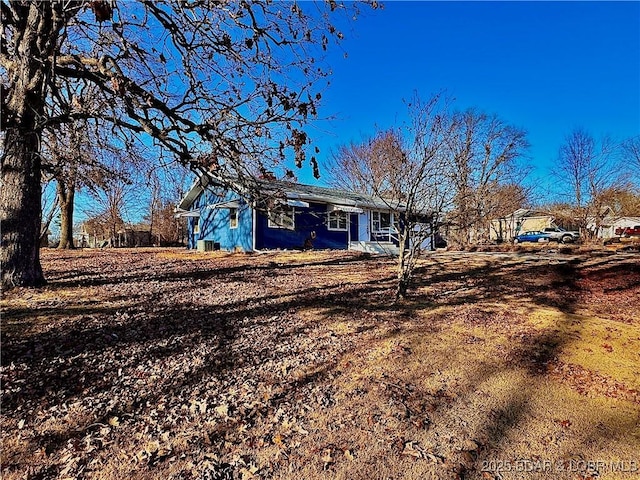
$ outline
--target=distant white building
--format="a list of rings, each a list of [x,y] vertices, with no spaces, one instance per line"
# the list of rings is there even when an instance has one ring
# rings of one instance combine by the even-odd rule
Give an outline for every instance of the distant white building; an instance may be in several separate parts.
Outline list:
[[[590,220],[587,226],[588,230],[595,232],[595,236],[598,238],[607,239],[619,236],[615,233],[617,229],[631,228],[640,225],[640,216],[635,216],[613,217],[607,216],[600,223],[600,228],[596,227],[595,219]]]

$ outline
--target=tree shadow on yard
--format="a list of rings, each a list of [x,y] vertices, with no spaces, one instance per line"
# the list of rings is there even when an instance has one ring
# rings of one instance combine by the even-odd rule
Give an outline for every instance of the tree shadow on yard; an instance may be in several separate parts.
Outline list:
[[[17,421],[25,412],[58,411],[64,405],[79,404],[91,413],[91,421],[52,430],[35,432],[34,441],[50,455],[108,425],[109,418],[136,418],[167,398],[189,397],[193,390],[202,390],[203,385],[215,385],[207,395],[215,397],[215,392],[229,388],[229,382],[243,382],[241,372],[258,373],[263,383],[274,382],[279,386],[264,407],[270,409],[299,390],[322,381],[334,368],[340,356],[322,357],[311,370],[290,379],[271,378],[260,370],[266,364],[295,363],[308,352],[302,350],[308,339],[308,332],[324,322],[323,318],[306,323],[296,316],[297,309],[323,309],[328,305],[348,311],[358,305],[361,298],[391,288],[387,283],[390,277],[353,285],[340,284],[309,288],[219,305],[205,303],[192,305],[163,303],[161,297],[154,297],[157,302],[150,310],[148,304],[140,305],[138,297],[130,298],[129,303],[115,308],[78,305],[72,312],[79,320],[29,335],[26,340],[15,336],[3,339],[2,366],[13,365],[3,371],[3,418]],[[13,308],[8,316],[25,316],[29,312]],[[55,312],[45,311],[61,318],[69,312],[61,310]],[[209,404],[223,403],[223,396]]]
[[[371,259],[371,255],[366,253],[350,253],[352,254],[324,260],[297,262],[280,262],[256,255],[251,255],[251,259],[256,261],[252,264],[248,264],[246,259],[242,259],[241,264],[221,267],[215,263],[217,259],[197,259],[163,260],[161,264],[156,263],[155,271],[150,271],[147,265],[133,270],[129,269],[116,275],[111,271],[105,273],[85,272],[77,269],[63,274],[50,274],[46,276],[52,280],[46,287],[51,290],[63,289],[73,287],[84,287],[114,285],[131,282],[146,281],[193,281],[200,282],[212,280],[226,279],[236,274],[257,273],[298,270],[313,267],[328,267],[353,263],[359,263]],[[232,261],[237,254],[230,254],[229,257]],[[230,260],[223,257],[222,261]]]
[[[429,299],[435,305],[458,308],[469,304],[476,311],[483,302],[513,304],[514,298],[524,306],[529,303],[541,307],[552,307],[557,313],[547,328],[522,330],[516,336],[510,335],[511,344],[505,352],[506,365],[502,362],[480,365],[468,372],[464,384],[459,386],[465,393],[455,405],[464,405],[466,400],[475,397],[483,384],[495,376],[514,369],[524,370],[528,379],[510,386],[505,393],[504,402],[500,407],[486,412],[485,420],[476,426],[468,439],[478,442],[478,449],[460,448],[459,466],[453,467],[458,478],[480,477],[483,462],[501,460],[513,462],[516,458],[505,458],[505,452],[510,452],[510,432],[523,429],[523,424],[529,420],[535,399],[564,348],[582,333],[584,326],[573,314],[581,310],[591,293],[583,280],[594,277],[601,281],[610,279],[614,285],[603,290],[607,292],[634,291],[638,285],[638,264],[623,262],[612,266],[604,262],[590,262],[588,269],[583,266],[584,259],[574,259],[564,262],[550,263],[545,260],[528,265],[526,271],[516,276],[517,266],[506,271],[503,265],[487,264],[460,272],[435,273],[432,266],[423,267],[420,273],[423,277],[418,287],[441,286],[430,290]],[[591,438],[604,438],[608,433],[602,429],[592,428],[590,432]],[[475,326],[482,327],[482,315],[470,315],[469,327],[473,327],[474,319],[478,320]],[[570,421],[558,421],[557,429],[566,428]],[[457,288],[448,290],[447,281],[456,284]],[[563,451],[558,451],[558,457],[562,456]]]
[[[568,450],[570,443],[582,440],[602,444],[610,437],[620,438],[620,434],[602,424],[589,428],[585,438],[579,430],[567,438],[566,430],[571,420],[545,416],[562,415],[554,411],[545,415],[540,432],[526,431],[533,417],[540,414],[543,395],[560,395],[562,390],[547,391],[547,386],[559,379],[551,376],[561,354],[583,332],[584,326],[579,315],[596,286],[588,284],[589,277],[613,281],[604,291],[633,293],[637,288],[637,264],[619,261],[614,265],[583,258],[543,258],[533,261],[529,258],[506,266],[493,261],[458,271],[441,272],[441,266],[425,265],[416,272],[416,290],[406,301],[392,305],[379,303],[368,308],[377,313],[394,313],[386,335],[377,338],[387,345],[395,345],[386,361],[393,361],[394,355],[402,359],[411,349],[405,346],[408,339],[419,337],[421,342],[438,341],[438,334],[447,331],[454,323],[465,332],[460,334],[470,342],[485,341],[472,333],[476,330],[493,332],[509,342],[495,351],[496,359],[470,362],[462,340],[459,353],[454,348],[446,353],[446,363],[436,368],[426,357],[423,366],[413,379],[406,376],[401,360],[386,369],[399,372],[387,379],[370,378],[374,383],[379,381],[388,398],[378,403],[397,407],[395,418],[406,425],[396,431],[408,436],[388,439],[399,461],[406,455],[432,459],[435,463],[430,467],[424,467],[424,474],[440,478],[487,478],[494,472],[482,470],[483,462],[501,460],[512,463],[542,453],[543,460],[556,460],[577,450]],[[543,325],[534,327],[523,320],[540,306],[544,319]],[[441,373],[459,361],[458,354],[468,363],[463,374]],[[432,375],[445,381],[440,389],[418,387],[430,384],[423,379]],[[420,445],[410,441],[419,438],[438,446],[420,450]],[[623,414],[612,412],[607,418],[616,423],[625,422]],[[544,436],[550,433],[558,438],[558,446],[549,446]],[[389,470],[389,475],[397,474],[402,479],[402,471]],[[500,304],[510,305],[510,310],[501,309]],[[367,431],[371,428],[370,423],[360,428]],[[378,432],[384,436],[388,426]],[[420,428],[427,428],[421,435]]]
[[[576,282],[580,274],[578,267],[580,260],[572,259],[553,264],[544,258],[534,262],[524,257],[522,260],[506,265],[493,261],[469,268],[461,264],[461,270],[443,272],[440,264],[422,266],[416,269],[414,283],[418,292],[426,287],[430,288],[426,297],[437,305],[455,305],[474,304],[482,301],[505,302],[526,300],[542,306],[555,307],[567,312],[574,312],[580,297],[580,287]],[[425,297],[422,291],[418,296]]]
[[[449,315],[466,314],[464,322],[471,327],[483,325],[487,311],[470,315],[471,305],[522,300],[538,306],[556,308],[562,312],[552,327],[511,338],[507,366],[501,361],[475,365],[457,386],[462,394],[455,397],[417,390],[412,395],[427,398],[437,412],[446,412],[474,397],[488,379],[514,368],[524,369],[534,382],[546,375],[547,369],[571,338],[562,333],[584,294],[578,281],[583,275],[579,261],[554,264],[543,261],[527,265],[527,275],[517,275],[518,263],[511,267],[490,263],[461,272],[439,272],[437,267],[423,266],[416,274],[418,292],[402,304],[391,304],[394,277],[383,272],[375,279],[356,284],[343,283],[338,279],[328,284],[295,286],[290,289],[217,304],[212,299],[175,301],[194,288],[189,284],[178,286],[166,300],[161,293],[146,295],[143,291],[116,308],[92,305],[80,306],[72,312],[81,320],[30,335],[26,340],[3,338],[2,366],[16,365],[3,371],[3,416],[14,424],[27,412],[42,412],[78,402],[91,413],[91,420],[56,430],[36,431],[32,440],[51,455],[84,438],[116,417],[138,432],[159,405],[166,405],[165,416],[181,416],[188,399],[206,399],[205,414],[218,420],[219,425],[200,434],[191,447],[212,448],[206,440],[223,449],[231,423],[243,421],[252,426],[301,395],[331,380],[345,351],[357,351],[356,337],[377,328],[376,323],[393,317],[398,326],[389,330],[389,337],[405,334],[412,328],[422,331],[447,328],[451,317],[444,316],[429,326],[414,317],[421,310],[444,306],[452,309]],[[468,439],[485,438],[475,453],[486,459],[499,450],[510,431],[518,428],[531,412],[531,387],[523,383],[510,386],[503,406],[488,412],[485,421],[475,426]],[[217,271],[134,273],[139,282],[149,278],[168,290],[177,280],[199,280],[240,281],[235,275],[245,271],[240,265]],[[353,320],[358,325],[351,343],[341,344],[325,329],[333,317]],[[272,267],[268,264],[247,270],[265,272],[275,268],[282,274],[305,268],[328,267],[361,260],[353,258]],[[462,456],[454,467],[461,478],[479,472],[479,464],[466,461]],[[265,399],[252,407],[230,395],[245,383],[250,396]],[[305,319],[297,313],[307,310],[323,311],[322,317]],[[214,406],[229,405],[228,417],[211,412]],[[26,316],[28,312],[16,308],[11,315]],[[600,270],[603,275],[614,274],[604,264]],[[439,417],[430,416],[435,429]],[[325,337],[311,335],[317,328]],[[289,376],[288,365],[297,373]],[[426,298],[419,289],[428,289]]]

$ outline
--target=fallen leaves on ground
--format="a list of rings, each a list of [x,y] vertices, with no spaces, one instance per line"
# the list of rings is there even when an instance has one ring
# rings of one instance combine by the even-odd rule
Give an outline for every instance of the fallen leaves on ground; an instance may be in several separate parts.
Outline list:
[[[541,376],[563,384],[578,392],[638,403],[638,392],[618,380],[560,360],[563,339],[536,331],[521,312],[532,304],[572,312],[588,308],[617,322],[638,325],[624,313],[639,293],[640,275],[634,261],[564,260],[558,266],[531,256],[435,256],[418,267],[415,293],[403,303],[392,304],[394,273],[392,259],[344,252],[277,253],[260,255],[196,254],[175,250],[43,251],[48,286],[37,290],[13,289],[2,299],[2,478],[243,478],[300,478],[300,472],[314,471],[319,479],[351,470],[350,478],[368,478],[381,464],[390,471],[420,468],[444,478],[478,471],[478,462],[501,444],[490,426],[475,432],[459,414],[479,399],[492,405],[486,416],[504,422],[512,421],[496,397],[483,391],[483,378],[456,377],[420,354],[424,344],[441,338],[443,359],[474,348],[498,359],[482,376],[524,367],[532,379]],[[574,431],[574,418],[550,422],[566,435]],[[618,352],[608,342],[594,346],[613,356]]]

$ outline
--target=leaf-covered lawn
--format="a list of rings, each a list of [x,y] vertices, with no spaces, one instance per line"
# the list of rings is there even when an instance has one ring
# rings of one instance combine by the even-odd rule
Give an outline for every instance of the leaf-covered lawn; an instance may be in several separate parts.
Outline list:
[[[468,254],[437,253],[424,260],[416,273],[416,288],[408,300],[393,305],[393,260],[344,252],[244,254],[201,254],[172,249],[43,251],[43,263],[50,285],[39,290],[13,289],[2,298],[2,478],[196,479],[303,478],[383,479],[464,478],[634,478],[640,474],[640,264],[638,254],[561,255],[556,253]]]

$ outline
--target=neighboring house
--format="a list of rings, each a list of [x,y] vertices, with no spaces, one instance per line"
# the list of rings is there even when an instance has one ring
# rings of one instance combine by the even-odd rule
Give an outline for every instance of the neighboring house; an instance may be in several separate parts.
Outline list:
[[[267,249],[348,249],[384,253],[396,253],[398,249],[398,230],[402,221],[394,210],[402,212],[402,207],[399,203],[390,209],[390,201],[360,193],[275,180],[252,180],[252,193],[238,182],[226,181],[226,186],[209,174],[198,179],[176,208],[176,215],[188,218],[188,248],[202,250],[251,251]],[[430,241],[422,247],[432,248]]]
[[[79,237],[78,246],[82,248],[96,248],[110,246],[111,242],[108,230],[101,223],[94,219],[90,219],[82,223]]]
[[[502,218],[491,221],[490,235],[490,239],[496,241],[511,241],[514,237],[523,232],[530,231],[541,231],[545,228],[550,227],[554,224],[554,217],[548,213],[526,209],[518,209],[510,215]]]
[[[142,225],[120,224],[114,236],[111,234],[112,228],[95,220],[88,220],[82,224],[77,246],[84,248],[125,247],[143,247],[152,245],[150,226]]]
[[[147,225],[127,225],[116,232],[116,238],[114,244],[115,247],[145,247],[152,246],[151,227]]]
[[[608,216],[601,220],[599,228],[597,228],[595,220],[591,219],[587,225],[587,229],[595,233],[596,238],[609,239],[618,236],[615,232],[619,229],[632,228],[635,226],[640,225],[640,216],[634,216],[614,217]]]

